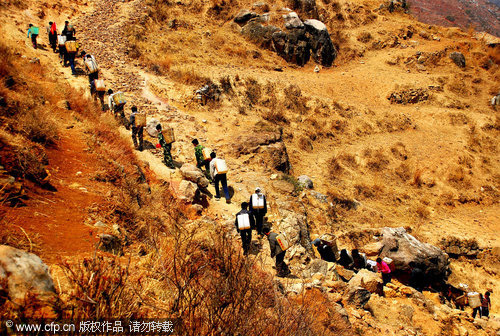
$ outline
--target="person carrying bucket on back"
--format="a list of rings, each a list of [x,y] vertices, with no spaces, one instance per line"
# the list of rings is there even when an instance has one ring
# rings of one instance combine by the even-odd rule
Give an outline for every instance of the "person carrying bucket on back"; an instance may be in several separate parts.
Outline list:
[[[207,178],[210,181],[212,181],[212,178],[210,174],[210,163],[211,159],[210,157],[206,158],[204,151],[210,150],[208,149],[207,149],[199,143],[198,139],[193,139],[192,142],[195,152],[195,156],[197,163],[197,168],[201,169],[203,166],[205,169],[205,174]]]
[[[262,236],[263,234],[262,230],[263,226],[263,219],[267,212],[267,201],[265,196],[262,192],[260,187],[257,187],[254,194],[251,195],[249,204],[249,208],[251,213],[255,219],[256,229],[258,235]]]
[[[388,264],[379,257],[379,258],[376,259],[377,267],[378,271],[382,274],[383,285],[385,286],[387,283],[391,282],[392,277],[391,272],[391,270]]]
[[[214,181],[215,187],[215,199],[220,200],[219,183],[221,183],[223,188],[226,200],[226,203],[230,203],[230,198],[229,191],[227,185],[227,166],[224,159],[216,158],[216,152],[211,152],[210,172],[211,176]]]
[[[30,24],[29,25],[27,36],[29,39],[31,35],[32,46],[33,44],[34,49],[37,49],[37,39],[39,32],[39,28]]]
[[[171,153],[171,148],[172,144],[167,142],[162,132],[162,128],[161,124],[156,125],[156,129],[158,132],[159,145],[163,148],[164,154],[164,161],[165,165],[171,169],[175,169]]]
[[[252,238],[252,228],[254,225],[254,221],[252,216],[247,208],[249,203],[243,202],[241,205],[241,210],[236,214],[235,225],[237,232],[241,235],[242,245],[244,251],[244,255],[247,255],[250,249],[251,242]]]

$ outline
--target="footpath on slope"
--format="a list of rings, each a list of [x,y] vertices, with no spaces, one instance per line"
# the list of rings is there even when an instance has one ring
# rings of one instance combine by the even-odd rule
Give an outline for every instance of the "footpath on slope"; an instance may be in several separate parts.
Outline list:
[[[142,111],[146,112],[149,118],[154,117],[170,123],[175,126],[176,138],[189,136],[193,138],[197,136],[193,130],[199,130],[194,119],[188,114],[170,105],[155,95],[148,86],[148,81],[154,79],[155,75],[147,74],[137,61],[132,60],[128,57],[127,44],[124,32],[127,26],[139,18],[144,7],[141,0],[136,0],[126,3],[116,0],[94,1],[95,8],[92,13],[84,14],[76,20],[77,37],[86,52],[93,54],[96,58],[100,68],[100,76],[114,92],[121,91],[125,92],[128,101],[125,107],[125,115],[129,116],[131,107],[135,105]],[[163,157],[159,150],[146,150],[134,152],[138,159],[146,162],[157,177],[169,181],[175,186],[179,184],[182,178],[178,170],[169,169],[162,161]],[[235,215],[240,209],[239,203],[234,202],[228,205],[223,200],[216,202],[212,200],[209,204],[209,208],[204,210],[207,215],[219,220],[219,223],[232,223]],[[272,271],[274,260],[270,258],[267,239],[256,239],[255,234],[252,242],[254,251],[259,251],[258,258],[262,267],[268,271]],[[182,166],[181,159],[194,164],[194,150],[190,142],[180,150],[175,143],[172,153],[176,167]],[[130,132],[120,125],[120,133],[133,146]],[[83,77],[70,82],[77,86],[87,85],[82,83]],[[239,235],[235,236],[235,244],[241,246]],[[232,170],[229,176],[238,176],[238,170]],[[209,186],[210,192],[213,192],[213,186]],[[190,134],[178,134],[184,131]]]

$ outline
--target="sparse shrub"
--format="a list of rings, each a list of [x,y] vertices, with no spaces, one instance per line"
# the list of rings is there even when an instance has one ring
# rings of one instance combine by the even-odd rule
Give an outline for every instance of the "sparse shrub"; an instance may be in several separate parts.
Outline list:
[[[258,81],[253,78],[248,78],[245,82],[245,88],[246,86],[245,95],[251,105],[256,105],[259,101],[261,97],[262,91],[261,86],[258,82]]]
[[[387,157],[383,152],[382,150],[379,150],[375,152],[375,153],[368,161],[366,165],[369,169],[376,171],[380,171],[384,169],[389,165],[389,161]]]
[[[342,166],[338,155],[334,155],[328,162],[328,167],[329,179],[334,180],[340,177],[344,171],[345,170]]]
[[[410,181],[411,176],[411,170],[409,166],[406,162],[403,162],[402,164],[395,169],[395,173],[402,181],[407,182],[405,181]]]
[[[219,80],[222,91],[227,94],[231,94],[234,93],[233,87],[229,76],[224,76],[219,79]]]
[[[415,170],[411,184],[417,187],[421,187],[423,185],[423,181],[422,177],[423,171],[422,169],[419,169]]]
[[[428,219],[430,215],[430,212],[428,208],[424,205],[418,205],[415,209],[415,214],[421,219]]]
[[[263,113],[262,117],[266,120],[273,123],[282,124],[286,124],[289,122],[285,115],[284,111],[282,109],[276,108],[274,109],[270,109]]]
[[[368,42],[372,39],[372,35],[368,32],[363,32],[358,35],[357,40],[363,43],[367,43]]]
[[[291,109],[300,114],[304,114],[308,112],[309,108],[307,105],[308,99],[302,95],[301,88],[294,84],[287,86],[283,91],[285,96],[284,105],[287,109]]]
[[[59,138],[58,133],[58,125],[54,118],[53,114],[45,109],[41,108],[35,108],[33,109],[28,109],[19,117],[18,124],[21,128],[20,130],[28,139],[46,146],[55,145],[57,139]]]
[[[301,137],[299,140],[299,148],[305,151],[309,152],[313,150],[313,146],[311,141],[309,138],[305,137]]]

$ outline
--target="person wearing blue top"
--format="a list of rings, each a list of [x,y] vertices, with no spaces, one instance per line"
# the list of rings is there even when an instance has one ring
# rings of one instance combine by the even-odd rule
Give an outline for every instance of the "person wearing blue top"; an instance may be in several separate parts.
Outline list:
[[[39,31],[39,28],[34,26],[31,24],[29,24],[29,27],[27,35],[28,39],[31,35],[31,40],[34,48],[37,49],[37,39]]]

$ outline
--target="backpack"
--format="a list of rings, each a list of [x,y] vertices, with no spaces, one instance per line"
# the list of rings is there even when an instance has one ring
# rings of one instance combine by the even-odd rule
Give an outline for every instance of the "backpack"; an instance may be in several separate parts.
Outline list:
[[[65,43],[66,49],[68,53],[76,53],[78,50],[78,45],[77,41],[72,40],[70,41],[66,41]]]
[[[58,45],[61,46],[65,46],[66,40],[67,42],[67,37],[63,35],[58,35]]]
[[[237,215],[238,229],[241,230],[246,230],[251,228],[250,222],[250,218],[248,213],[245,213]]]
[[[289,243],[286,237],[283,233],[281,233],[276,236],[276,239],[279,245],[282,250],[282,251],[286,251],[289,247]]]
[[[210,153],[211,155],[212,150],[208,148],[204,147],[202,151],[204,161],[205,160],[210,160],[211,158]]]
[[[147,123],[146,122],[146,114],[144,113],[136,113],[135,116],[135,122],[136,126],[143,127],[145,127]]]
[[[125,96],[123,92],[116,92],[112,97],[113,101],[115,105],[116,106],[120,107],[126,104],[127,100],[126,102]]]
[[[175,142],[175,137],[173,128],[169,126],[167,126],[162,132],[164,138],[166,143],[169,144]]]
[[[90,74],[94,73],[98,71],[98,66],[94,59],[92,58],[86,58],[85,60],[85,64]]]
[[[106,89],[106,87],[103,79],[98,79],[94,81],[94,83],[96,91],[105,91]]]
[[[265,199],[263,194],[252,194],[252,208],[255,209],[263,209],[264,207],[264,201]]]
[[[228,168],[225,160],[221,159],[216,159],[215,162],[215,167],[217,171],[217,174],[225,174],[228,172]]]

